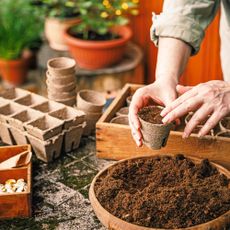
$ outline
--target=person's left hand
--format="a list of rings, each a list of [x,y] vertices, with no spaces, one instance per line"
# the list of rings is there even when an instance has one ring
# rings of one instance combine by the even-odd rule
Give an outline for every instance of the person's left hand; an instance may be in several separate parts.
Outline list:
[[[204,83],[198,85],[194,87],[187,87],[179,85],[177,87],[177,91],[180,96],[163,110],[161,114],[163,118],[163,123],[168,123],[192,111],[196,111],[190,120],[187,124],[184,131],[183,138],[187,138],[191,133],[194,128],[204,120],[208,118],[205,124],[202,128],[198,134],[199,137],[206,135],[220,120],[230,112],[230,84],[223,81],[215,80]],[[209,114],[210,116],[208,119]]]

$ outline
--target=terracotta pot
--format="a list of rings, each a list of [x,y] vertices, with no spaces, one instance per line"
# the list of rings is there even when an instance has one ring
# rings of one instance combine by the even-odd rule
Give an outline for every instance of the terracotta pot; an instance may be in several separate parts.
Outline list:
[[[120,116],[115,117],[109,122],[112,123],[125,125],[129,125],[129,123],[128,116],[122,115]]]
[[[74,75],[75,73],[75,68],[76,64],[74,60],[70,58],[64,57],[59,57],[51,59],[47,62],[47,66],[49,73],[51,76],[56,78],[61,77],[68,75]]]
[[[155,149],[159,149],[162,147],[166,146],[168,138],[170,131],[173,126],[173,124],[172,123],[166,124],[155,124],[148,122],[144,120],[138,116],[141,124],[141,130],[143,137],[143,143],[150,148]],[[158,107],[160,106],[148,106],[154,108]]]
[[[121,163],[130,160],[130,158],[129,159],[122,160],[115,163],[107,167],[98,173],[93,180],[90,187],[89,193],[89,197],[91,204],[92,207],[96,215],[102,224],[107,228],[113,230],[165,230],[167,229],[159,228],[153,228],[145,227],[129,223],[115,216],[110,213],[105,209],[102,206],[98,200],[95,194],[95,184],[97,180],[101,175],[105,174],[108,170],[112,170],[113,166]],[[221,230],[224,229],[228,229],[225,227],[228,223],[229,225],[230,215],[230,211],[229,211],[217,218],[203,224],[198,225],[186,228],[183,228],[183,230],[204,230],[217,229]],[[221,166],[217,164],[211,163],[213,165],[217,168],[219,172],[225,175],[229,178],[230,178],[230,173],[228,170]],[[200,163],[201,159],[196,158],[192,157],[188,157],[195,163]],[[145,156],[143,157],[139,157],[131,158],[132,159],[139,159],[150,158],[153,156]],[[158,156],[162,158],[162,155]],[[182,228],[179,229],[182,230]]]
[[[54,50],[64,51],[68,50],[65,40],[63,36],[66,29],[78,23],[79,23],[80,19],[78,18],[65,19],[53,18],[47,18],[45,22],[45,35],[49,43],[51,48],[56,49]]]
[[[106,102],[106,100],[102,94],[96,91],[90,90],[82,90],[78,92],[77,99],[77,105],[78,109],[89,112],[97,113],[101,113],[102,110]]]
[[[10,60],[6,60],[0,59],[0,73],[4,81],[14,86],[17,86],[23,83],[26,79],[27,74],[28,70],[27,61],[24,59]]]
[[[120,38],[106,41],[96,41],[84,40],[76,38],[70,35],[69,29],[65,32],[64,36],[67,44],[72,55],[78,64],[82,68],[89,69],[94,70],[92,69],[97,69],[107,67],[117,63],[122,59],[127,43],[131,38],[132,32],[130,28],[126,26],[121,26],[113,29],[112,31],[120,36]]]

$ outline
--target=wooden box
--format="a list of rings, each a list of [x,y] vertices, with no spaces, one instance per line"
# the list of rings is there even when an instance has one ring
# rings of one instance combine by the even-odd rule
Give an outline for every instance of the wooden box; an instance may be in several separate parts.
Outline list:
[[[96,124],[96,141],[97,157],[100,158],[118,160],[136,156],[152,155],[162,153],[168,153],[175,154],[182,153],[186,155],[202,158],[207,158],[214,162],[222,165],[229,169],[230,169],[230,138],[224,137],[218,137],[206,136],[203,138],[198,138],[196,134],[192,134],[189,138],[185,139],[182,138],[182,131],[171,131],[167,144],[167,146],[159,150],[153,150],[143,145],[142,147],[137,147],[131,135],[130,129],[128,125],[123,125],[110,123],[110,120],[114,117],[116,112],[122,107],[126,105],[126,98],[134,93],[141,85],[126,84],[119,94]]]
[[[23,178],[27,183],[27,192],[7,193],[0,193],[0,219],[6,218],[25,217],[31,217],[31,200],[32,196],[31,191],[31,161],[28,165],[18,168],[14,168],[6,170],[0,170],[0,184],[4,184],[6,180],[11,179],[18,179]],[[0,147],[0,162],[1,162],[19,153],[26,151],[26,150],[31,151],[30,145],[23,145],[21,146]]]

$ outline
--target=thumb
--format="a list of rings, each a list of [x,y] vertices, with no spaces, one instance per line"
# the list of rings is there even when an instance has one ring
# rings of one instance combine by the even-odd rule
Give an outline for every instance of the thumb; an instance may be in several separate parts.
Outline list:
[[[176,88],[177,93],[180,95],[181,95],[190,90],[194,87],[190,86],[177,85]]]

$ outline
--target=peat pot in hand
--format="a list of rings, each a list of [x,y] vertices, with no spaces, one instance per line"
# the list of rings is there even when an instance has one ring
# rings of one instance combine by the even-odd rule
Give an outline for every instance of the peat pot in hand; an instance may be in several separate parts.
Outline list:
[[[78,38],[77,34],[73,31],[73,27],[66,30],[64,35],[67,44],[72,55],[77,62],[79,67],[93,70],[107,67],[117,63],[121,60],[124,54],[126,46],[132,35],[132,32],[130,28],[126,26],[117,26],[112,29],[112,33],[116,34],[118,37],[114,39],[108,40],[102,40],[98,41],[90,40],[85,40]]]
[[[159,106],[149,106],[143,108],[138,112],[138,116],[141,124],[141,129],[143,137],[143,143],[147,146],[153,149],[159,149],[162,147],[166,146],[168,137],[170,132],[170,130],[173,126],[172,122],[168,124],[163,124],[162,121],[162,117],[160,116],[160,112],[161,112],[163,108]]]

